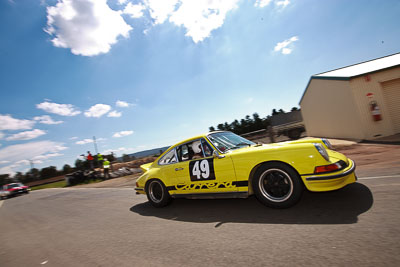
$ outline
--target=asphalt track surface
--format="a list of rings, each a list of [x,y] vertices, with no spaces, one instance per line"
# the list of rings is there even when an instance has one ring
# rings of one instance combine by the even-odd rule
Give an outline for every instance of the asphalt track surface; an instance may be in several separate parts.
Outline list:
[[[263,206],[253,197],[245,199],[203,200],[176,200],[167,208],[157,209],[149,205],[145,196],[137,195],[129,188],[46,189],[32,192],[28,195],[17,197],[0,202],[0,266],[284,266],[400,266],[400,174],[384,176],[364,177],[356,183],[334,192],[320,193],[305,192],[299,204],[290,209],[276,210]]]

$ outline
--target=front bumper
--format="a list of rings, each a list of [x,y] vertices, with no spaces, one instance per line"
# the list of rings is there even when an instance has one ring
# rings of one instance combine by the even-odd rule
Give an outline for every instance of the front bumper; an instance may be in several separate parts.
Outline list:
[[[336,190],[342,188],[347,185],[356,182],[357,178],[355,174],[355,163],[349,159],[349,166],[343,170],[337,173],[326,175],[302,175],[302,179],[306,187],[310,191],[319,192]]]

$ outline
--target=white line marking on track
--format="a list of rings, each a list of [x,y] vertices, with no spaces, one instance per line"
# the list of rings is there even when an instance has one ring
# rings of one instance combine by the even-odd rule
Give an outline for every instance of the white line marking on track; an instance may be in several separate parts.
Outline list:
[[[392,175],[390,176],[381,176],[371,177],[367,177],[357,178],[360,180],[374,179],[378,179],[391,178],[400,178],[400,175]]]
[[[4,200],[0,200],[0,209],[3,204]]]

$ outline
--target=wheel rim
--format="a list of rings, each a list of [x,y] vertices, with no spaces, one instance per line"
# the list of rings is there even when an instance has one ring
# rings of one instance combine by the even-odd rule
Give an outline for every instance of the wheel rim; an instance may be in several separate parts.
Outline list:
[[[150,198],[153,202],[158,203],[162,201],[164,193],[162,185],[157,181],[152,181],[149,186],[149,194]]]
[[[290,176],[284,171],[280,169],[270,169],[263,172],[259,180],[259,188],[263,196],[269,200],[275,202],[283,202],[290,198],[293,192],[293,182]]]

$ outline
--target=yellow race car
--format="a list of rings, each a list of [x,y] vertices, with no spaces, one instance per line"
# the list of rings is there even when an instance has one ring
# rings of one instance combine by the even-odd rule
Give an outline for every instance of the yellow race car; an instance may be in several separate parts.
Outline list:
[[[236,197],[245,198],[254,193],[260,202],[270,207],[277,208],[286,208],[292,206],[298,202],[304,189],[316,192],[336,190],[356,181],[354,162],[342,154],[332,150],[330,143],[325,139],[311,139],[270,144],[257,144],[231,132],[223,131],[216,131],[188,139],[170,147],[156,161],[141,166],[144,173],[137,179],[135,191],[139,194],[146,194],[149,201],[154,207],[162,207],[168,205],[173,198],[227,198]]]

